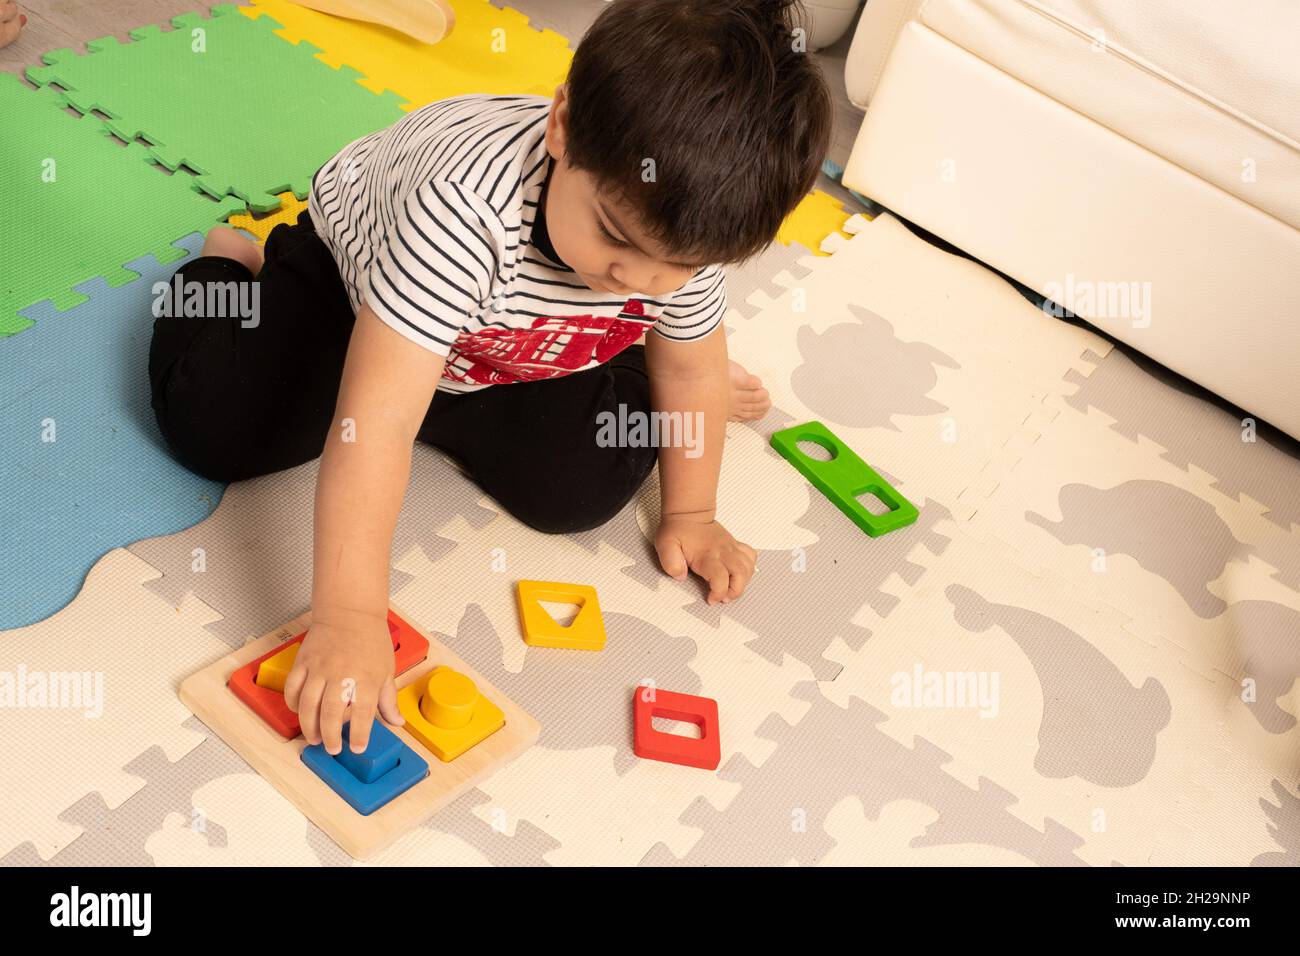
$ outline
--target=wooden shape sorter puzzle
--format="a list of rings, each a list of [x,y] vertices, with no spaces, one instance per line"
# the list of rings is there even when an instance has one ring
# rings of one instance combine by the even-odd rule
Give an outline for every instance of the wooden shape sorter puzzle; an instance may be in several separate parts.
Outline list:
[[[226,686],[235,673],[306,631],[311,617],[306,613],[188,677],[180,686],[180,698],[187,707],[347,853],[358,860],[366,860],[430,818],[437,811],[528,749],[539,737],[541,725],[440,642],[408,624],[396,610],[389,616],[429,641],[427,657],[403,670],[396,678],[399,694],[408,686],[426,684],[435,668],[450,668],[472,681],[482,698],[493,703],[504,714],[504,726],[452,760],[444,762],[404,728],[388,728],[401,743],[428,762],[428,774],[381,806],[363,815],[303,760],[303,751],[310,748],[300,734],[287,740]]]

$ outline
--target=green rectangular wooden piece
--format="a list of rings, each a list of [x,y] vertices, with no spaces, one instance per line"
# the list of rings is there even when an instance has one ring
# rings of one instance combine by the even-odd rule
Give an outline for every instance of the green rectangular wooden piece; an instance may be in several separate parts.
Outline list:
[[[773,433],[769,443],[820,491],[870,536],[877,537],[915,522],[918,516],[918,509],[819,421],[811,421]],[[800,441],[812,442],[825,448],[831,456],[829,460],[821,461],[807,455],[797,447]],[[857,497],[869,491],[889,508],[888,512],[878,515],[871,513]]]

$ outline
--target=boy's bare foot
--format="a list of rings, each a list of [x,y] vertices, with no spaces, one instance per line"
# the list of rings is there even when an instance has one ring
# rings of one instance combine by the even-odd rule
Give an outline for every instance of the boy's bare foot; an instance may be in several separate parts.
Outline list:
[[[731,393],[729,407],[729,419],[741,421],[758,419],[763,417],[772,405],[767,390],[762,387],[761,379],[749,373],[738,362],[730,361],[730,375]]]
[[[6,46],[18,38],[19,33],[27,21],[26,16],[21,13],[16,3],[11,0],[0,0],[0,47]]]
[[[255,277],[260,273],[263,263],[263,251],[261,246],[229,227],[217,226],[208,232],[201,254],[205,256],[218,256],[232,259],[246,265]]]

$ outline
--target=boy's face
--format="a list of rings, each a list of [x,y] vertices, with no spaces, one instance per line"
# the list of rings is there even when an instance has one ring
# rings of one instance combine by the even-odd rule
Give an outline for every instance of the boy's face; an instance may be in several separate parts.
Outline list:
[[[624,295],[636,292],[652,296],[668,294],[684,285],[701,266],[680,262],[646,235],[632,209],[617,203],[599,189],[593,177],[568,165],[564,146],[567,120],[566,87],[558,88],[547,123],[546,146],[554,162],[544,199],[547,231],[557,253],[593,291]]]

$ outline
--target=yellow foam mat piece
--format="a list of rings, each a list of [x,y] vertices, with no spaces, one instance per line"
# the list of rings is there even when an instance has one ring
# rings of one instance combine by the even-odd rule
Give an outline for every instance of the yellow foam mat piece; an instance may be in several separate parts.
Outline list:
[[[785,245],[797,243],[812,251],[816,255],[828,255],[819,248],[822,240],[832,233],[839,233],[851,214],[832,196],[820,190],[815,190],[804,197],[782,224],[776,237],[778,241]]]
[[[455,28],[437,45],[428,45],[383,26],[333,17],[281,0],[262,0],[254,5],[239,8],[243,14],[255,19],[266,14],[283,26],[276,34],[293,43],[306,39],[323,51],[317,57],[335,68],[345,64],[364,74],[358,82],[377,93],[388,88],[407,100],[407,111],[439,99],[471,93],[552,95],[567,74],[572,53],[565,38],[551,30],[535,31],[525,16],[512,9],[495,7],[486,0],[457,0]]]
[[[296,198],[292,192],[279,193],[281,204],[277,210],[268,215],[256,218],[249,213],[239,213],[227,218],[227,224],[235,228],[243,229],[253,234],[260,243],[264,243],[274,227],[283,223],[292,225],[296,222],[299,215],[307,206],[307,202]]]

